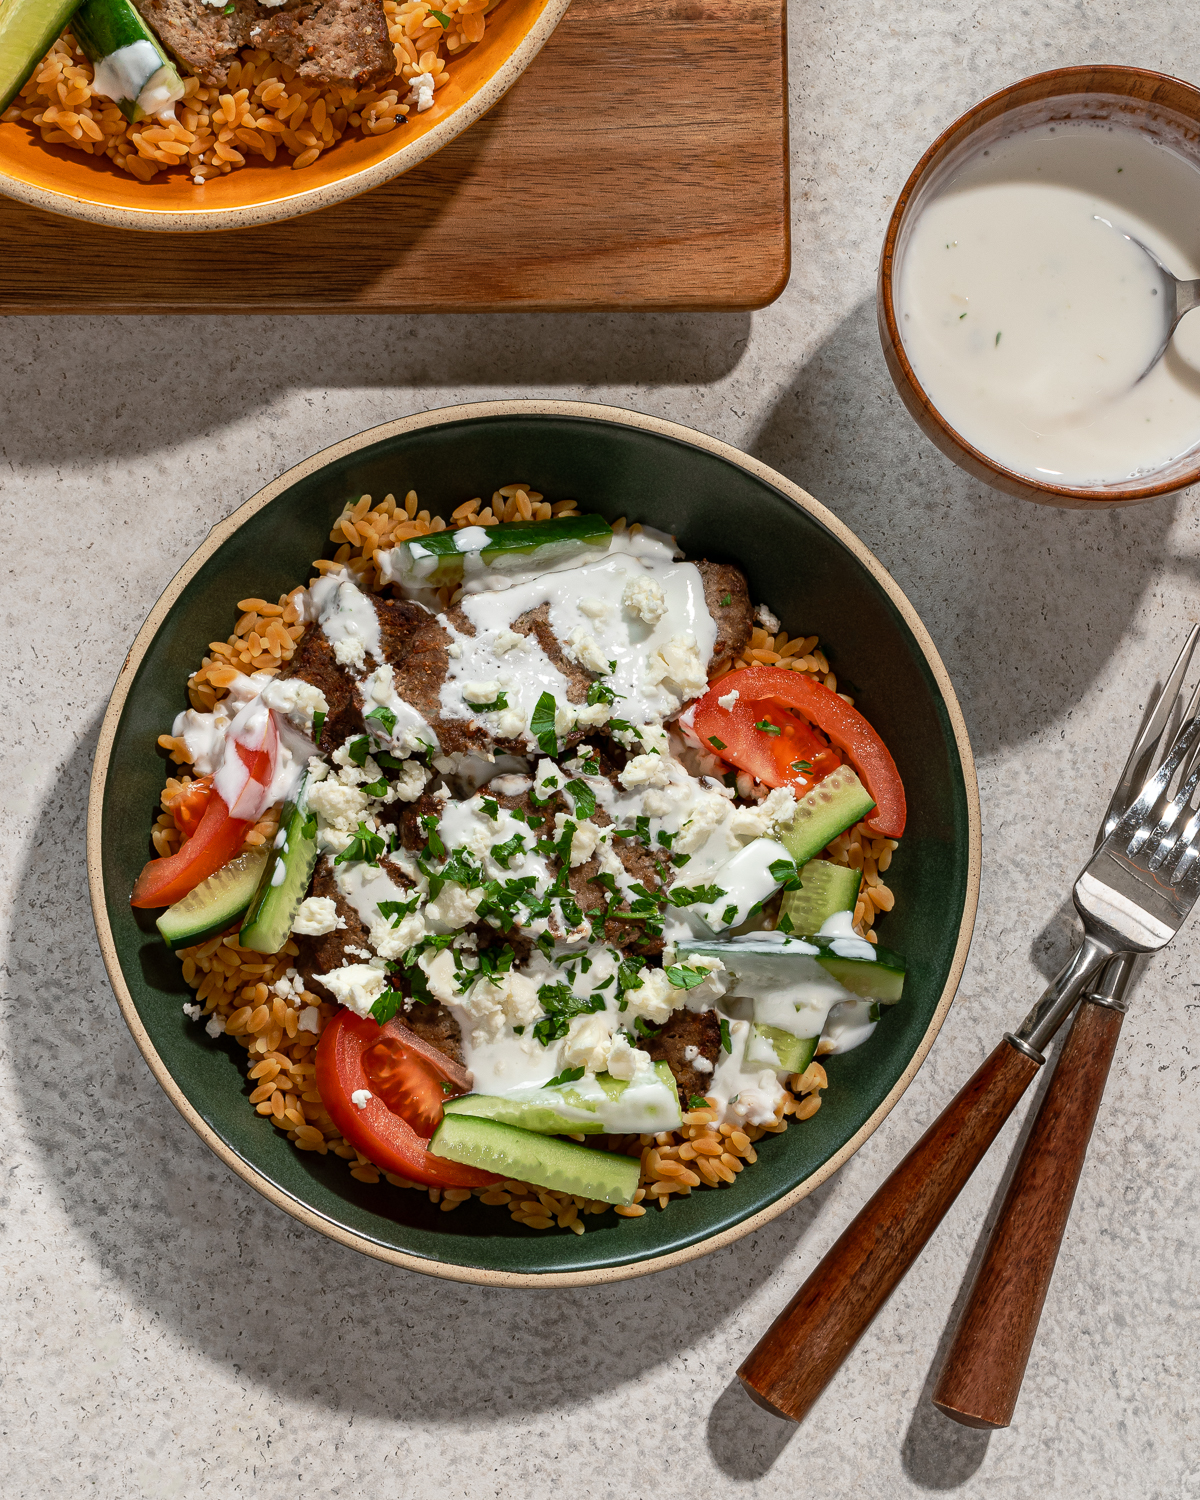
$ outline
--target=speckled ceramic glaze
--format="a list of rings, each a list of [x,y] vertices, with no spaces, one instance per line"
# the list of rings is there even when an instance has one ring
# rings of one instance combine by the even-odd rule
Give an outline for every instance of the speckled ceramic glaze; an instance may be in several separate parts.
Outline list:
[[[0,192],[45,210],[124,229],[172,231],[227,230],[299,216],[353,197],[408,171],[442,148],[494,106],[531,62],[568,9],[570,0],[504,0],[488,17],[484,39],[451,64],[451,81],[437,92],[433,106],[384,136],[362,136],[353,131],[309,167],[296,172],[283,163],[249,165],[197,187],[185,174],[174,173],[147,184],[116,168],[108,159],[42,143],[39,133],[19,123],[0,124]]]
[[[253,496],[214,531],[173,580],[137,636],[115,687],[98,744],[89,805],[88,856],[93,908],[107,969],[126,1021],[159,1082],[195,1130],[245,1180],[301,1221],[378,1258],[445,1277],[504,1285],[565,1284],[637,1275],[705,1253],[752,1230],[800,1199],[838,1168],[883,1120],[923,1061],[950,1004],[965,961],[978,893],[979,813],[971,752],[957,702],[932,643],[908,601],[873,556],[826,508],[766,466],[687,428],[611,408],[555,402],[506,402],[450,408],[387,424],[317,454]],[[638,1219],[589,1218],[586,1234],[530,1231],[475,1201],[443,1214],[422,1194],[354,1181],[340,1158],[298,1152],[248,1104],[243,1050],[229,1039],[212,1040],[181,1012],[190,994],[147,914],[131,912],[127,894],[150,849],[148,835],[165,772],[156,737],[186,703],[185,682],[210,641],[228,635],[239,598],[275,595],[310,577],[310,560],[327,552],[330,526],[347,499],[416,489],[423,505],[445,516],[462,501],[515,479],[613,520],[622,514],[675,534],[688,556],[734,561],[748,573],[752,598],[770,605],[790,633],[818,633],[836,671],[891,748],[906,784],[910,821],[888,878],[897,906],[881,925],[885,943],[908,956],[906,992],[863,1048],[827,1060],[830,1086],[818,1115],[759,1146],[759,1160],[725,1190],[702,1190]]]

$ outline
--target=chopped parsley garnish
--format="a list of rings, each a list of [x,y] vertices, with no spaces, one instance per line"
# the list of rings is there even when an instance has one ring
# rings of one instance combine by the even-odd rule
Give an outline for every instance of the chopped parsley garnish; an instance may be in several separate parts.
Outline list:
[[[688,1103],[689,1110],[696,1110],[703,1109],[708,1107],[708,1101],[705,1097],[697,1095],[690,1095]]]
[[[721,597],[719,603],[721,607],[729,607],[732,602],[732,597],[731,593],[727,592]]]
[[[473,859],[469,850],[461,847],[453,850],[449,859],[439,872],[443,882],[452,881],[460,884],[465,888],[480,885],[483,873]]]
[[[418,894],[408,901],[388,900],[377,903],[377,908],[383,916],[390,920],[390,925],[394,928],[399,926],[402,919],[411,914],[417,907],[421,899]]]
[[[375,865],[385,850],[385,842],[383,838],[367,829],[364,823],[358,822],[356,834],[345,850],[335,858],[334,865],[349,862],[363,862]]]
[[[542,1086],[545,1088],[550,1088],[573,1082],[583,1077],[585,1070],[583,1066],[579,1066],[572,1068],[564,1069],[561,1073]]]
[[[706,904],[714,902],[726,894],[725,890],[715,885],[702,885],[694,887],[673,887],[667,896],[672,906],[685,907],[695,904]]]
[[[639,1016],[634,1018],[634,1027],[637,1034],[644,1038],[652,1038],[657,1035],[659,1028],[648,1025],[642,1017]]]
[[[540,696],[534,708],[530,722],[530,729],[543,753],[551,757],[557,756],[559,748],[555,724],[557,712],[556,699],[546,690]]]
[[[601,774],[600,764],[594,753],[587,747],[583,747],[589,751],[586,757],[580,757],[578,761],[578,768],[581,774],[596,776]]]
[[[421,826],[427,837],[427,841],[422,853],[422,857],[443,858],[446,852],[445,847],[439,835],[439,820],[435,813],[421,817],[420,822]]]
[[[720,1021],[720,1029],[721,1047],[728,1054],[732,1055],[732,1046],[731,1035],[728,1020],[723,1017]]]
[[[726,924],[730,924],[735,920],[738,910],[736,904],[731,904],[724,909],[721,920]]]
[[[496,800],[487,798],[481,798],[481,810],[491,821],[498,821],[499,804]]]
[[[537,878],[532,876],[510,878],[507,882],[489,881],[482,886],[484,894],[476,910],[477,918],[495,918],[501,931],[510,931],[516,923],[516,912],[518,907],[524,907],[529,911],[531,920],[538,916],[549,915],[549,902],[540,902],[532,896],[537,884]]]
[[[692,856],[687,854],[673,853],[671,856],[671,864],[677,868],[681,868],[690,862]]]
[[[587,695],[587,706],[593,706],[600,704],[612,705],[618,697],[625,697],[622,695],[616,694],[610,686],[602,680],[596,680],[590,684]]]
[[[493,845],[489,851],[492,858],[503,868],[507,870],[513,857],[525,851],[525,837],[518,833],[504,843]]]
[[[660,830],[657,834],[657,843],[665,849],[670,850],[674,841],[676,834],[666,832],[665,830]]]
[[[787,913],[783,913],[780,917],[776,929],[785,933],[790,933],[794,931],[794,925],[790,917]]]
[[[383,777],[374,782],[362,785],[359,789],[368,797],[379,798],[386,796],[388,789],[388,783]]]
[[[575,779],[565,783],[564,790],[571,795],[574,803],[574,812],[578,818],[590,818],[596,807],[596,798],[594,793],[583,780]]]
[[[222,12],[223,16],[228,16],[234,14],[236,10],[236,6],[232,1],[225,6]]]
[[[675,965],[666,969],[667,978],[673,987],[685,990],[693,989],[703,983],[708,976],[707,971],[686,965]]]
[[[382,1026],[395,1017],[403,1005],[404,997],[401,992],[389,988],[384,990],[378,999],[371,1008],[369,1016]]]
[[[639,729],[623,719],[614,718],[609,721],[609,728],[615,731],[631,735],[636,739],[642,741],[643,737]]]
[[[322,731],[327,717],[327,713],[322,711],[316,711],[313,716],[313,724],[314,742],[318,747],[320,744]]]
[[[812,763],[806,760],[801,759],[791,763],[790,770],[806,773],[811,772],[813,768]]]
[[[384,705],[379,705],[363,717],[366,724],[378,723],[386,735],[391,735],[397,725],[397,716],[391,709]]]
[[[366,735],[355,738],[347,746],[346,753],[351,762],[359,768],[363,767],[370,750],[370,743]]]
[[[567,1036],[571,1019],[579,1015],[597,1012],[605,1008],[604,996],[597,994],[581,998],[576,996],[568,985],[561,983],[540,986],[537,996],[547,1014],[534,1025],[533,1034],[543,1046]]]
[[[375,759],[380,766],[387,769],[399,770],[404,768],[405,761],[388,752],[377,749],[374,753]]]
[[[309,813],[306,818],[302,828],[302,836],[307,839],[315,839],[318,827],[316,814]]]
[[[464,698],[465,705],[474,712],[489,712],[505,710],[508,706],[508,702],[506,692],[500,691],[492,702],[473,702]]]
[[[782,732],[781,728],[766,719],[755,721],[754,727],[759,730],[767,734],[774,736],[779,736]]]
[[[707,738],[710,744],[716,749],[721,750],[727,748],[726,743],[714,735]]]
[[[785,890],[794,890],[802,888],[799,873],[794,862],[788,859],[780,859],[772,862],[768,868],[772,878],[781,884]]]
[[[515,958],[514,950],[508,943],[500,949],[484,949],[479,952],[479,976],[493,984],[498,984],[498,977],[511,971]]]
[[[451,23],[448,15],[438,10],[431,8],[427,14],[439,22],[444,29],[448,29]]]

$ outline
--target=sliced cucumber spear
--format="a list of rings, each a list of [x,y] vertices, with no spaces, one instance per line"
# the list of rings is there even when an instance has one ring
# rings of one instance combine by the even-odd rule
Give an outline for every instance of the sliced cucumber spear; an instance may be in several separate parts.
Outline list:
[[[76,0],[0,0],[0,113],[10,105],[69,20],[76,5]]]
[[[504,1177],[615,1204],[631,1205],[640,1179],[640,1159],[592,1148],[488,1119],[447,1112],[430,1142],[429,1154],[497,1173]]]
[[[546,521],[447,530],[404,542],[387,555],[390,579],[418,587],[434,588],[461,582],[465,574],[478,574],[485,569],[508,572],[544,569],[586,553],[598,556],[610,547],[612,528],[598,516],[568,516]]]
[[[810,956],[846,989],[859,997],[887,1004],[894,1004],[901,998],[907,962],[902,956],[884,947],[871,945],[874,957],[844,956],[836,950],[856,946],[865,949],[868,945],[857,939],[814,936],[795,938],[764,934],[760,941],[725,942],[682,940],[675,945],[681,962],[692,956],[719,957],[732,974],[738,974],[738,959],[753,961],[767,984],[774,978],[780,987],[790,983],[790,967],[793,957]]]
[[[851,767],[843,764],[799,799],[792,823],[779,832],[779,838],[798,867],[820,853],[837,835],[861,820],[876,805]]]
[[[826,920],[840,911],[854,911],[861,883],[861,871],[824,860],[809,860],[799,871],[801,889],[785,892],[781,905],[778,925],[781,930],[801,936],[819,933]],[[784,925],[785,916],[790,926]]]
[[[130,123],[167,111],[184,95],[184,87],[177,70],[129,0],[87,0],[75,13],[70,26],[85,56],[95,65],[94,91],[114,100]]]
[[[286,943],[300,905],[306,895],[318,855],[315,819],[308,816],[304,795],[306,782],[302,782],[295,802],[285,803],[271,856],[251,901],[239,935],[241,947],[267,954],[277,954]]]
[[[545,1134],[639,1134],[678,1129],[682,1123],[677,1088],[668,1064],[659,1061],[646,1081],[635,1085],[604,1073],[553,1087],[531,1087],[507,1096],[465,1094],[445,1102],[444,1112],[485,1118]]]
[[[159,916],[156,924],[162,936],[173,950],[199,943],[225,930],[245,911],[255,893],[268,861],[268,851],[263,848],[246,850],[205,880]]]

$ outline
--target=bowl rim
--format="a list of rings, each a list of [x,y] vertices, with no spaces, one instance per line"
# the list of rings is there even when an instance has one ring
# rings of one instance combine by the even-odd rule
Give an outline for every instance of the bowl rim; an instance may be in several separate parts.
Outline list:
[[[1146,501],[1178,492],[1200,480],[1200,450],[1185,474],[1115,491],[1101,487],[1054,485],[1008,467],[975,447],[946,420],[917,377],[905,351],[895,310],[894,281],[896,249],[909,204],[927,177],[954,148],[966,141],[983,126],[1028,103],[1093,94],[1128,98],[1179,110],[1169,96],[1188,96],[1200,130],[1200,88],[1172,75],[1131,66],[1100,64],[1063,67],[1031,75],[985,97],[952,122],[927,148],[905,182],[889,218],[879,263],[877,305],[881,340],[890,374],[911,415],[940,449],[973,476],[1005,492],[1040,503],[1100,509]]]
[[[0,159],[0,192],[36,209],[109,227],[142,232],[213,232],[265,225],[306,215],[361,195],[413,169],[439,151],[491,110],[517,81],[552,34],[570,6],[572,0],[541,0],[541,9],[510,54],[482,85],[431,129],[407,145],[397,141],[397,148],[372,164],[317,187],[286,192],[287,169],[280,167],[280,195],[264,203],[215,209],[159,209],[121,206],[35,185],[6,171]]]
[[[770,467],[725,443],[679,424],[623,408],[561,400],[498,400],[434,409],[382,424],[320,450],[265,485],[212,529],[167,585],[140,628],[121,666],[99,733],[90,781],[86,829],[86,857],[92,913],[108,978],[135,1043],[167,1097],[204,1143],[241,1179],[293,1218],[343,1245],[399,1267],[445,1279],[488,1286],[521,1288],[596,1285],[632,1278],[678,1266],[734,1243],[800,1202],[838,1170],[882,1123],[915,1077],[944,1022],[965,968],[978,904],[981,854],[981,819],[976,770],[965,722],[948,674],[930,636],[909,600],[872,552],[823,504]],[[573,1272],[508,1272],[444,1262],[387,1247],[338,1223],[278,1188],[219,1137],[190,1102],[167,1068],[142,1023],[122,971],[108,917],[101,860],[101,821],[108,765],[122,711],[144,655],[189,581],[244,522],[300,479],[345,456],[393,436],[469,420],[516,416],[567,417],[635,428],[709,452],[770,485],[829,530],[870,573],[910,628],[943,698],[962,770],[968,815],[966,890],[950,971],[929,1024],[902,1075],[866,1122],[828,1161],[776,1201],[729,1228],[676,1251],[628,1263]]]

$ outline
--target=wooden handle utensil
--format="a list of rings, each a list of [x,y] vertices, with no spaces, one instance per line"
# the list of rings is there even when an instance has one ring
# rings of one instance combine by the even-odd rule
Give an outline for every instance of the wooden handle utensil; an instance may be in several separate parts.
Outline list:
[[[1010,1425],[1124,1017],[1121,1007],[1083,999],[1002,1207],[933,1396],[934,1404],[952,1419],[974,1428],[993,1429]]]
[[[929,1239],[1038,1071],[1039,1063],[1006,1039],[1000,1044],[855,1218],[737,1372],[746,1392],[763,1408],[797,1422],[802,1420]]]

